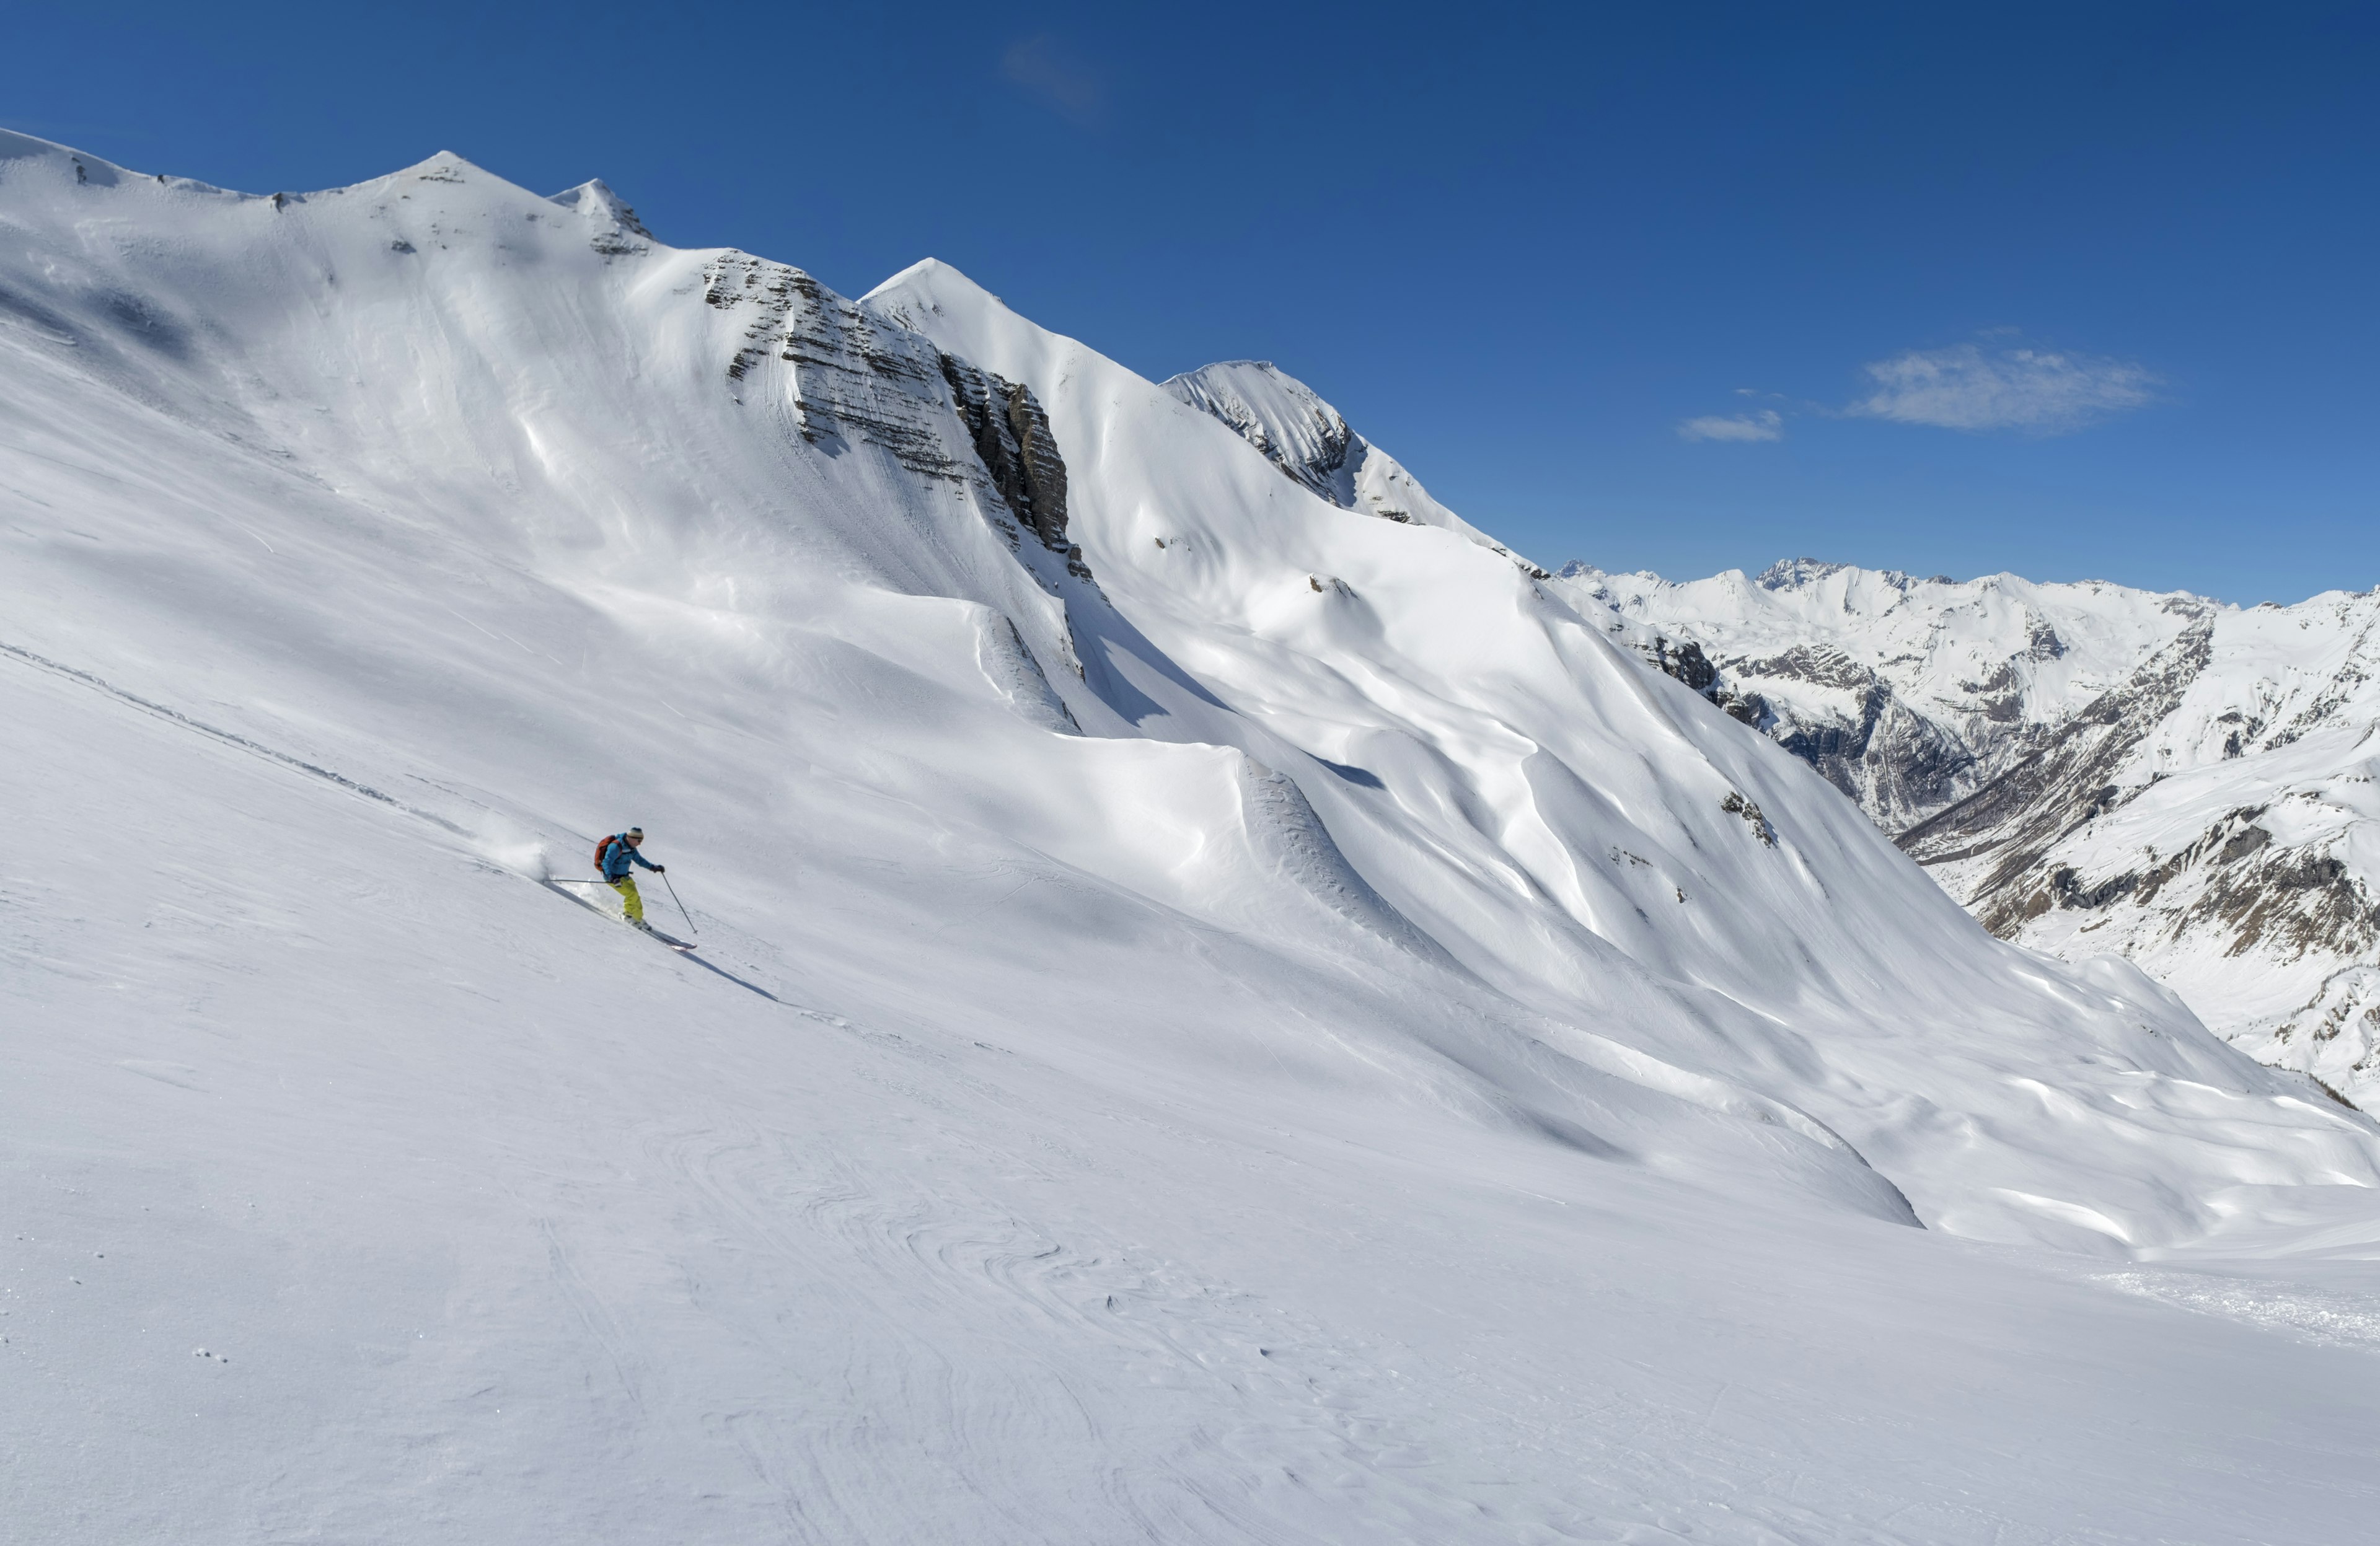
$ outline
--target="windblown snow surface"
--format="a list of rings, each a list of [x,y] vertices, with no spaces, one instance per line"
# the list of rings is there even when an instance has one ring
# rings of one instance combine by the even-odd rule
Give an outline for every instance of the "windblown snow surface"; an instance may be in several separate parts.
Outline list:
[[[1318,497],[1213,417],[928,262],[856,304],[747,254],[668,248],[599,184],[542,199],[452,156],[330,194],[246,197],[0,138],[0,783],[12,821],[0,863],[3,1535],[18,1541],[760,1542],[2344,1542],[2371,1528],[2380,1317],[2374,1125],[2231,1050],[2130,966],[2055,961],[1995,941],[1806,767],[1618,646],[1514,560],[1445,526],[1380,519]],[[591,839],[636,821],[687,907],[692,957],[626,931],[584,886]]]

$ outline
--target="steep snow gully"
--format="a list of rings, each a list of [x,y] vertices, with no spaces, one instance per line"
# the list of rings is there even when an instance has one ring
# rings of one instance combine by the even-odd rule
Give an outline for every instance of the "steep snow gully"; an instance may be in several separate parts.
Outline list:
[[[2108,959],[2070,965],[1996,941],[1807,767],[1625,649],[1536,569],[1460,523],[1382,456],[1371,483],[1302,477],[1214,416],[925,262],[856,302],[745,253],[671,249],[600,183],[543,199],[451,155],[331,193],[247,197],[0,135],[0,793],[14,819],[0,862],[6,1535],[23,1541],[2344,1541],[2373,1517],[2380,1131],[2229,1048],[2140,972]],[[702,954],[662,950],[569,888],[593,836],[637,820],[695,912]]]

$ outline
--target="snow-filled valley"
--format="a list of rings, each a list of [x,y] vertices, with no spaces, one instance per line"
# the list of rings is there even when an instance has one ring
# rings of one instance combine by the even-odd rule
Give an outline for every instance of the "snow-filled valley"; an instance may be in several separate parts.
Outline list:
[[[2108,956],[2066,962],[1996,940],[1830,783],[1614,635],[1609,614],[1453,515],[1343,425],[1252,444],[1251,423],[1308,410],[1274,378],[1229,366],[1156,384],[1016,315],[948,266],[922,262],[856,302],[757,256],[670,248],[600,183],[540,199],[452,155],[327,194],[242,196],[0,134],[0,770],[13,829],[0,863],[6,1538],[31,1541],[2347,1541],[2369,1528],[2380,1356],[2380,1126],[2227,1045],[2142,971]],[[631,934],[585,878],[593,839],[637,821],[650,835],[647,905],[695,954]]]

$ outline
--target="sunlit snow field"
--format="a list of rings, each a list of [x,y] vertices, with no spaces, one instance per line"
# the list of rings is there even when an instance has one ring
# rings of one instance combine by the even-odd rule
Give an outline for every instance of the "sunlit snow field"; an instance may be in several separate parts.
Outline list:
[[[1378,521],[1299,489],[1219,422],[929,263],[857,306],[648,237],[600,187],[545,201],[448,155],[358,188],[285,200],[231,195],[0,136],[0,1154],[7,1211],[0,1537],[29,1541],[1718,1542],[2353,1541],[2371,1528],[2380,1407],[2380,1129],[2214,1040],[2179,1002],[2119,961],[2067,965],[1996,943],[1807,768],[1639,662],[1468,528]],[[951,408],[938,350],[1032,388],[1062,454],[1086,581],[1005,515]],[[637,821],[685,900],[645,892],[691,957],[630,933],[582,886],[593,838]]]

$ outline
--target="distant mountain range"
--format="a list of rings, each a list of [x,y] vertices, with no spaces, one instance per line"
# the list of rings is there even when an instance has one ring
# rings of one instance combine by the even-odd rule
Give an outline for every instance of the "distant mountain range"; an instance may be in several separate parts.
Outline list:
[[[2106,951],[2130,958],[2182,995],[2211,1026],[2265,1062],[2303,1071],[2361,1101],[2380,1093],[2380,909],[2379,682],[2380,592],[2325,594],[2296,605],[2241,609],[2183,592],[2155,593],[2101,582],[2040,584],[2004,574],[1961,582],[1802,560],[1684,583],[1568,565],[1555,585],[1675,674],[1682,648],[1708,665],[1696,684],[1806,762],[1854,801],[1998,935],[2073,960]]]

